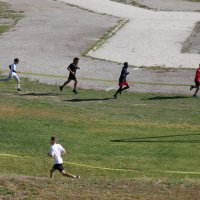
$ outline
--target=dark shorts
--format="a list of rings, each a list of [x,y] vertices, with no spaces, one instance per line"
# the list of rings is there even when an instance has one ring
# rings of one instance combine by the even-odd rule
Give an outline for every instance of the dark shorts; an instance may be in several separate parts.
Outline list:
[[[76,81],[76,76],[72,74],[69,74],[68,80],[72,80]]]
[[[196,80],[195,79],[195,83],[196,87],[199,87],[200,85],[200,81]]]
[[[126,85],[127,87],[128,83],[127,81],[123,82],[119,82],[119,86],[121,87],[125,85]]]
[[[54,164],[53,169],[58,170],[60,172],[61,172],[65,169],[64,168],[62,164]]]

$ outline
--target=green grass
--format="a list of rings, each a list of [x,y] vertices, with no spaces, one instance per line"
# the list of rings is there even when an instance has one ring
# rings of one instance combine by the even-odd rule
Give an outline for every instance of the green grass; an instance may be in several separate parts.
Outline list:
[[[144,179],[157,180],[162,180],[162,182],[175,183],[179,186],[183,184],[187,185],[189,181],[185,180],[190,178],[193,189],[193,181],[198,180],[200,176],[200,150],[199,146],[200,140],[199,109],[200,103],[199,99],[195,99],[188,96],[176,95],[149,94],[135,93],[125,93],[116,100],[108,98],[112,97],[114,91],[109,92],[88,90],[80,90],[80,94],[73,95],[70,88],[65,88],[63,94],[59,92],[57,86],[41,84],[37,82],[33,83],[23,78],[23,93],[15,93],[15,82],[0,83],[0,125],[1,129],[0,152],[1,163],[0,161],[1,175],[22,175],[29,176],[46,177],[54,161],[46,157],[49,147],[49,138],[53,135],[57,136],[58,140],[70,153],[64,157],[66,170],[76,174],[80,174],[87,188],[91,189],[93,184],[106,180],[110,183],[115,183],[112,189],[112,193],[115,187],[120,187],[121,194],[124,194],[120,185],[124,180],[131,185],[137,183],[136,179],[140,180],[139,183]],[[103,193],[103,182],[98,192]],[[8,191],[0,188],[0,193],[7,193]],[[147,185],[152,183],[147,181]]]
[[[9,4],[0,1],[0,35],[8,31],[14,26],[16,25],[18,21],[22,18],[22,12],[23,14],[22,10],[21,12],[12,11],[14,10],[10,9]]]
[[[5,32],[9,31],[10,27],[9,25],[0,25],[0,34],[4,33]]]

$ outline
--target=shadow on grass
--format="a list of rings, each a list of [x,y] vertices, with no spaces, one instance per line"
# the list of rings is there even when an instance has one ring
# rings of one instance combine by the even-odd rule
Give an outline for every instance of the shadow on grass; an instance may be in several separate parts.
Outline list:
[[[147,137],[135,138],[127,139],[123,139],[111,140],[111,142],[119,142],[130,143],[128,142],[137,143],[200,143],[200,139],[191,139],[193,140],[189,139],[190,140],[186,139],[181,139],[165,140],[160,140],[163,138],[168,138],[181,137],[196,136],[200,136],[200,132],[199,134],[193,134],[177,135],[171,135],[163,136]]]
[[[140,99],[143,100],[168,100],[173,99],[171,100],[176,99],[182,99],[191,98],[187,96],[155,96],[157,97],[153,97],[145,99]]]
[[[33,93],[19,94],[16,95],[23,96],[53,96],[51,95],[55,96],[55,93],[38,93],[33,92]]]
[[[75,99],[67,100],[63,100],[61,101],[74,102],[84,102],[97,101],[106,101],[114,99],[115,98],[90,98],[88,99]]]

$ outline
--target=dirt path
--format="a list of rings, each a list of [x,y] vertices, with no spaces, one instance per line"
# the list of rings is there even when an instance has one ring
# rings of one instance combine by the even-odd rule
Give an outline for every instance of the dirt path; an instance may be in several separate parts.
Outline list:
[[[100,38],[106,30],[116,25],[118,18],[94,13],[74,7],[69,6],[61,2],[49,0],[27,0],[4,0],[12,5],[12,9],[23,10],[25,16],[16,26],[12,31],[3,35],[0,39],[0,70],[5,70],[14,57],[18,56],[21,61],[18,69],[23,72],[21,76],[29,77],[34,80],[36,79],[42,82],[54,84],[60,84],[65,79],[64,76],[67,76],[66,65],[71,62],[73,56],[81,56],[81,53],[93,42]],[[175,70],[169,71],[164,70],[138,69],[131,68],[130,73],[129,80],[131,87],[130,91],[149,92],[163,92],[189,94],[187,85],[193,82],[194,70]],[[81,69],[78,73],[80,80],[80,86],[84,88],[103,89],[108,90],[117,88],[117,81],[122,65],[114,63],[85,57],[81,57],[80,65]],[[40,76],[35,74],[41,74]]]
[[[157,10],[170,11],[199,11],[200,9],[200,3],[198,2],[192,1],[194,2],[187,0],[155,0],[114,0],[112,1],[121,2],[132,5],[141,6],[141,7],[145,6],[148,8]]]
[[[135,66],[158,66],[184,68],[191,68],[200,61],[200,55],[195,53],[191,54],[181,52],[182,44],[187,38],[200,18],[200,13],[184,12],[174,12],[154,11],[143,9],[106,0],[102,1],[103,0],[61,0],[63,1],[77,5],[97,12],[110,14],[116,16],[129,19],[128,23],[100,48],[90,54],[93,57],[122,63],[126,59],[129,63]]]

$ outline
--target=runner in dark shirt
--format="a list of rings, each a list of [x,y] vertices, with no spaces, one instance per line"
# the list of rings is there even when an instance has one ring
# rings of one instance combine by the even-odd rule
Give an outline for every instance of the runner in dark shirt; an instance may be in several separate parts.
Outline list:
[[[129,74],[128,69],[128,62],[125,62],[121,72],[121,74],[119,78],[119,88],[116,93],[115,92],[114,98],[117,98],[118,93],[122,94],[121,93],[122,91],[128,89],[129,87],[128,83],[126,79],[127,75]],[[127,86],[125,87],[123,89],[123,86]]]
[[[67,69],[69,70],[69,75],[68,79],[63,85],[59,87],[61,92],[62,92],[63,88],[69,83],[73,80],[74,82],[74,87],[73,92],[76,94],[78,94],[76,90],[76,89],[78,82],[76,77],[76,73],[77,69],[81,69],[78,67],[79,58],[77,57],[76,56],[73,60],[73,63],[70,64]]]

